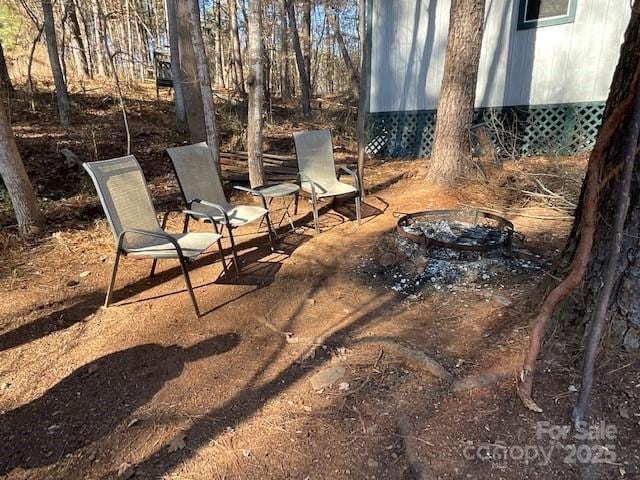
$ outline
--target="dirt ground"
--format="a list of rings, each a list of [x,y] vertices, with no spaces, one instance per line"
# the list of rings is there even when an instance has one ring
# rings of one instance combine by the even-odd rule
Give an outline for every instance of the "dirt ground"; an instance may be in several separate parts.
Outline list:
[[[363,223],[357,226],[350,201],[321,209],[321,234],[314,233],[308,201],[303,201],[295,234],[282,225],[282,237],[274,252],[254,226],[240,230],[237,239],[243,265],[242,275],[223,274],[217,255],[206,255],[193,264],[192,279],[203,316],[195,319],[177,264],[163,260],[156,277],[148,279],[150,261],[125,259],[121,265],[113,307],[101,308],[113,256],[113,242],[94,194],[82,173],[64,165],[56,151],[73,141],[82,154],[95,134],[98,156],[106,156],[117,142],[115,106],[104,114],[113,120],[97,120],[99,100],[76,96],[87,116],[74,133],[81,141],[53,126],[50,113],[32,114],[23,109],[14,118],[20,149],[41,196],[47,192],[48,227],[43,237],[26,245],[11,234],[10,220],[3,220],[0,319],[0,476],[12,479],[93,479],[114,478],[212,479],[235,478],[319,479],[474,478],[482,479],[561,478],[640,478],[640,379],[637,359],[611,348],[602,355],[592,406],[592,425],[602,427],[585,440],[565,430],[579,381],[579,358],[557,333],[543,353],[535,394],[543,414],[525,411],[515,394],[515,376],[526,347],[529,320],[533,314],[544,273],[505,275],[479,287],[451,292],[430,291],[410,300],[368,273],[379,238],[395,226],[395,213],[478,204],[512,207],[519,200],[510,188],[522,171],[555,173],[575,195],[585,159],[540,159],[486,173],[497,182],[471,178],[456,194],[424,182],[424,160],[377,163],[368,169]],[[140,158],[160,208],[179,205],[178,189],[161,153],[171,135],[168,103],[141,103],[133,150]],[[571,221],[529,218],[559,216],[556,209],[524,202],[526,213],[503,209],[524,237],[524,247],[550,262],[556,261]],[[436,378],[402,350],[429,354],[453,376],[451,382]],[[272,138],[284,138],[283,130],[305,127],[293,122],[272,133]],[[316,389],[319,374],[332,377],[333,384]],[[168,226],[177,232],[182,222],[176,214]],[[161,120],[149,120],[154,110]]]

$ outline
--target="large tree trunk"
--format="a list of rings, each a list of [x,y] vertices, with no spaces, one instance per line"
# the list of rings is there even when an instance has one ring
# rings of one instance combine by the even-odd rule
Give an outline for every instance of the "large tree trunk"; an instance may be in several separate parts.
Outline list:
[[[206,140],[210,150],[217,170],[220,171],[219,154],[219,141],[210,78],[207,55],[205,50],[200,21],[199,0],[188,0],[189,18],[192,26],[191,30],[191,34],[197,67],[198,84],[200,89],[206,129]]]
[[[297,66],[299,75],[302,93],[301,103],[304,117],[308,119],[311,115],[310,98],[310,88],[309,77],[306,69],[305,62],[301,46],[297,28],[295,11],[293,3],[293,0],[284,0],[289,20],[289,25],[292,36],[292,41],[295,53]]]
[[[623,156],[625,134],[630,128],[631,107],[625,116],[617,123],[616,132],[603,152],[603,170],[597,210],[599,218],[594,237],[591,260],[587,269],[579,303],[569,300],[563,304],[559,311],[559,319],[577,341],[581,340],[595,307],[597,296],[601,288],[604,269],[610,250],[613,224],[618,202],[618,187]],[[629,350],[638,351],[640,347],[640,254],[640,155],[635,155],[629,208],[622,243],[622,252],[609,311],[613,321],[612,332]],[[640,88],[634,84],[640,76],[640,15],[634,10],[622,47],[620,59],[613,80],[603,118],[603,123],[626,97],[640,93]],[[564,258],[573,258],[580,234],[581,218],[580,214],[584,200],[584,187],[575,220]]]
[[[339,18],[336,12],[333,11],[329,5],[328,0],[324,0],[325,15],[334,33],[342,57],[348,72],[351,87],[354,97],[357,97],[359,93],[359,76],[356,68],[352,61],[341,32]]]
[[[59,119],[61,125],[66,126],[70,125],[70,103],[66,83],[64,78],[59,56],[58,51],[55,29],[55,22],[51,0],[42,0],[42,4],[44,23],[44,28],[46,39],[48,54],[55,85]]]
[[[428,178],[438,183],[451,184],[464,172],[471,153],[469,130],[473,120],[475,95],[482,39],[485,0],[452,0],[450,11],[450,19],[443,77],[438,106],[434,141],[428,173]]]
[[[19,154],[7,114],[5,110],[4,102],[0,101],[0,175],[6,187],[13,206],[20,232],[24,234],[38,233],[43,223],[42,216],[38,207],[36,197]]]
[[[265,184],[262,154],[262,118],[264,95],[262,25],[262,9],[260,0],[251,0],[249,5],[248,44],[249,69],[248,84],[249,91],[248,106],[247,141],[249,178],[251,187],[254,188]]]
[[[0,45],[0,92],[4,91],[7,92],[13,92],[14,90],[8,71],[3,49],[1,42]]]
[[[187,124],[186,112],[184,100],[183,85],[183,81],[180,58],[179,41],[176,4],[176,0],[166,0],[167,15],[168,31],[170,47],[170,56],[172,80],[173,84],[176,122],[176,131],[185,133]]]
[[[534,322],[529,347],[522,371],[518,394],[527,408],[539,411],[531,395],[537,357],[540,351],[545,327],[558,304],[564,299],[558,312],[563,331],[578,344],[582,343],[587,325],[592,325],[585,357],[585,369],[579,405],[574,411],[574,421],[579,421],[584,414],[589,392],[602,323],[608,310],[609,318],[614,322],[610,331],[622,341],[629,350],[638,350],[640,341],[638,333],[640,325],[640,299],[637,293],[640,282],[640,169],[638,150],[640,131],[637,124],[638,97],[640,90],[640,15],[638,11],[640,0],[636,0],[616,71],[614,76],[597,141],[591,154],[571,235],[556,274],[565,277],[546,297]],[[624,208],[625,189],[620,188],[624,180],[629,181],[628,208]],[[569,295],[576,288],[581,288],[579,304],[575,302]],[[609,261],[616,261],[618,245],[611,242],[614,238],[621,243],[617,269]],[[619,236],[613,225],[623,225]],[[623,215],[618,224],[616,217],[620,211]],[[623,176],[623,164],[629,174]]]
[[[199,80],[197,63],[192,40],[192,32],[196,27],[191,24],[189,18],[189,5],[192,0],[176,0],[176,11],[178,30],[179,53],[182,85],[182,91],[188,126],[192,144],[207,140],[207,134],[205,122],[205,114],[203,108],[203,100]]]
[[[228,0],[228,4],[230,21],[230,31],[232,47],[232,59],[234,87],[236,92],[242,95],[246,94],[244,83],[244,77],[242,65],[241,50],[238,28],[237,13],[237,7],[236,0]]]

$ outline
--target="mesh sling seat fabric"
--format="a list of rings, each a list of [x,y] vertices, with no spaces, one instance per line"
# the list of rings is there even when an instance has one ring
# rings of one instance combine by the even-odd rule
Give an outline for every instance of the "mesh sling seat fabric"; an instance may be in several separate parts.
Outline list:
[[[153,276],[158,259],[169,259],[174,258],[179,260],[190,297],[197,315],[201,316],[192,288],[188,272],[188,262],[196,258],[214,244],[218,245],[224,270],[227,268],[221,249],[221,236],[218,232],[210,233],[203,232],[171,234],[164,230],[169,212],[164,217],[160,226],[140,165],[132,154],[128,156],[83,164],[95,186],[116,243],[116,255],[104,305],[109,306],[116,277],[120,255],[153,259],[151,274]]]
[[[301,190],[311,195],[315,227],[319,233],[318,216],[318,200],[322,198],[333,197],[350,194],[355,194],[355,206],[358,225],[361,221],[361,199],[360,182],[356,174],[345,167],[340,167],[337,175],[333,154],[333,149],[330,130],[318,130],[316,131],[297,132],[293,134],[299,172],[298,176]],[[343,172],[353,177],[354,185],[347,184],[339,181],[339,175]]]
[[[261,198],[263,206],[243,205],[234,205],[228,202],[224,192],[222,183],[209,148],[206,142],[200,142],[195,144],[177,147],[167,148],[166,151],[170,159],[190,216],[200,221],[211,222],[227,227],[236,273],[240,271],[233,229],[255,221],[265,219],[267,224],[269,240],[273,244],[274,237],[265,198],[259,191],[238,186],[233,188],[248,192]]]

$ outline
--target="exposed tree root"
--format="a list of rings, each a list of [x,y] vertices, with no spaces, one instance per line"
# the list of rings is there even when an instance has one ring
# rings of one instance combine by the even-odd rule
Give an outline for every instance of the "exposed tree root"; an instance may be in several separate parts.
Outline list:
[[[353,340],[350,344],[371,344],[379,346],[387,351],[392,353],[402,358],[406,363],[415,368],[427,371],[437,377],[448,382],[452,381],[453,377],[442,365],[426,353],[406,347],[386,338],[373,336]]]
[[[638,70],[636,70],[630,89],[630,93],[614,108],[604,121],[589,160],[586,179],[580,219],[580,238],[568,273],[564,280],[553,289],[546,298],[533,322],[533,329],[531,333],[529,347],[520,376],[520,382],[517,392],[525,407],[533,411],[543,412],[532,398],[532,389],[535,372],[535,365],[540,351],[545,329],[557,305],[577,287],[584,277],[590,260],[596,224],[596,216],[605,152],[611,141],[628,109],[635,97],[634,93],[637,82]]]
[[[415,452],[415,445],[416,437],[412,435],[410,425],[408,420],[405,416],[401,416],[397,421],[397,427],[403,442],[406,460],[412,473],[417,480],[426,480],[428,477],[424,469]]]
[[[466,377],[457,380],[453,382],[451,389],[454,393],[460,393],[493,385],[506,378],[513,378],[517,376],[517,369],[509,369],[507,370],[493,370],[481,373],[472,374]]]

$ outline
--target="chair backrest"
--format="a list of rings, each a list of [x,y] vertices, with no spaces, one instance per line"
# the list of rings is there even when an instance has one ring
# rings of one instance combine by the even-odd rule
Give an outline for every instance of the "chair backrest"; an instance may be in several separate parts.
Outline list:
[[[84,167],[89,174],[95,186],[116,242],[122,230],[133,228],[154,231],[161,231],[149,192],[141,169],[139,164],[133,155],[108,160],[83,163]],[[125,247],[134,247],[145,240],[134,234],[126,236]]]
[[[318,130],[316,131],[297,132],[293,134],[299,171],[311,179],[318,182],[336,182],[336,174],[330,130]]]
[[[198,199],[216,203],[225,208],[229,207],[217,169],[214,163],[212,154],[206,142],[201,142],[196,144],[165,149],[170,159],[186,204],[189,206],[192,201]]]

